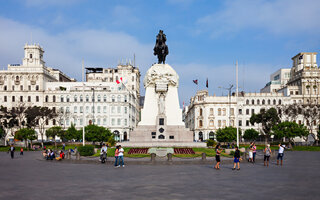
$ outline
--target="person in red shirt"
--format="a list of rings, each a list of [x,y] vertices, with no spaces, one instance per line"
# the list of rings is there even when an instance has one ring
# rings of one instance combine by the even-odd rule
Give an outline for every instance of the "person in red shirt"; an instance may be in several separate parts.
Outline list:
[[[23,148],[21,147],[20,151],[20,155],[23,155]]]

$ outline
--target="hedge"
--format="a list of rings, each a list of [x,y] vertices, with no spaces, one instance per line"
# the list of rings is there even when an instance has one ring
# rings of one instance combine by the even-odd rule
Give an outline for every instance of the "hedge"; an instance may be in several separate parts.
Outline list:
[[[94,155],[94,146],[82,146],[78,147],[78,150],[80,154],[80,156],[90,156]]]

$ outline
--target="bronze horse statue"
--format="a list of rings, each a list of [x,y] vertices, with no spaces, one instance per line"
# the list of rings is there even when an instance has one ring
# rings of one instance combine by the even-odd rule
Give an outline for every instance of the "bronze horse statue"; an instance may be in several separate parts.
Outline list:
[[[154,55],[157,55],[158,59],[158,64],[162,64],[161,63],[165,64],[165,60],[167,55],[169,54],[168,47],[166,44],[166,36],[163,32],[163,30],[160,30],[156,38],[156,43],[154,49]]]

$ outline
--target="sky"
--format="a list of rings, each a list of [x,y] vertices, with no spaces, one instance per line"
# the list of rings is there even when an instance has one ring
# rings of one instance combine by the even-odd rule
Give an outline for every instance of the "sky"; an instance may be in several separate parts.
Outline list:
[[[164,0],[160,1],[132,0],[89,0],[0,0],[0,69],[6,69],[8,64],[21,63],[24,55],[23,49],[24,43],[39,43],[45,51],[44,58],[47,66],[59,69],[71,77],[81,80],[81,64],[83,59],[86,67],[96,67],[115,68],[120,61],[133,60],[134,53],[136,58],[136,65],[141,70],[141,83],[146,72],[157,59],[153,54],[156,36],[161,28],[166,35],[169,53],[165,61],[176,70],[180,77],[179,90],[180,103],[184,102],[188,105],[191,97],[199,90],[206,89],[205,84],[207,77],[209,84],[208,90],[210,95],[227,95],[227,90],[223,89],[236,82],[235,63],[239,62],[239,90],[247,92],[259,92],[270,79],[270,74],[281,68],[290,68],[292,64],[291,58],[300,52],[319,52],[320,42],[320,1],[316,0],[205,0]],[[199,82],[198,86],[193,83],[196,78]],[[141,90],[142,96],[145,91],[142,86]]]

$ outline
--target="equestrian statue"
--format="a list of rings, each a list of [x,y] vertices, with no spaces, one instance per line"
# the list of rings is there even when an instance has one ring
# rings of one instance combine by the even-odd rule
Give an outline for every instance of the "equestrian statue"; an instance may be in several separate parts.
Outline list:
[[[168,47],[166,44],[166,36],[163,32],[163,30],[160,30],[156,38],[156,43],[154,49],[154,55],[157,55],[158,59],[158,64],[162,64],[161,63],[165,64],[165,60],[167,55],[169,54]]]

